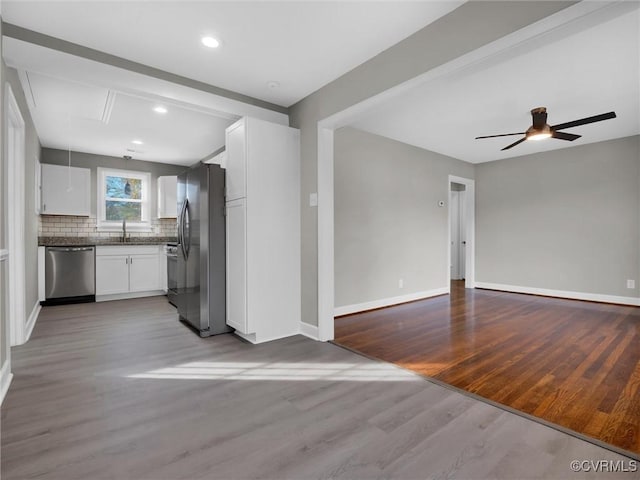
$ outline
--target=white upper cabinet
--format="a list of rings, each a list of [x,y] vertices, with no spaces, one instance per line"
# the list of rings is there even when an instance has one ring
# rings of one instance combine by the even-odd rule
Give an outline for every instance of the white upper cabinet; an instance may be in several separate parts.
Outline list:
[[[157,218],[177,218],[177,176],[160,176],[157,180],[157,194],[158,198],[157,201],[158,205]]]
[[[41,213],[49,215],[61,215],[90,216],[91,169],[47,164],[41,164],[41,184],[42,188],[41,199],[42,204]]]
[[[246,128],[244,119],[229,127],[226,132],[226,149],[225,153],[226,159],[226,201],[229,201],[246,197],[247,161],[247,147]],[[227,160],[232,158],[232,162]]]

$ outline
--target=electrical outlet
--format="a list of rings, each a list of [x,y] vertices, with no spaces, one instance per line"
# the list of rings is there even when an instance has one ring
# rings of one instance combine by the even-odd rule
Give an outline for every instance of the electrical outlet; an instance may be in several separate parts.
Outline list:
[[[630,289],[634,289],[635,287],[635,280],[631,279],[628,279],[627,282],[627,288]]]
[[[403,279],[399,279],[398,284],[398,288],[402,289],[404,287],[404,283]]]

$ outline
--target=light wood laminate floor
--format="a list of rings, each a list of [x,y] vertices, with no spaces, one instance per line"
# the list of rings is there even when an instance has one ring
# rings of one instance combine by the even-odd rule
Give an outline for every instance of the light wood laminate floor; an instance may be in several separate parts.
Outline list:
[[[375,358],[382,359],[501,404],[640,455],[640,308],[476,289],[465,289],[463,281],[454,281],[449,295],[343,317],[336,320],[336,342]]]
[[[556,478],[567,479],[638,478],[638,473],[572,473],[570,461],[611,460],[631,470],[630,459],[428,381],[419,376],[386,363],[371,360],[331,344],[317,342],[298,336],[261,345],[247,345],[231,334],[201,339],[176,320],[175,310],[161,297],[43,308],[30,342],[11,351],[15,377],[2,407],[1,442],[1,472],[3,480],[28,479],[295,479]]]

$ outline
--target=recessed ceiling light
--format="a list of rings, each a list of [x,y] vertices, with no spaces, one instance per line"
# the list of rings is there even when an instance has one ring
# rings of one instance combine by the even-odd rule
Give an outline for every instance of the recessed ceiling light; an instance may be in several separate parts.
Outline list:
[[[163,114],[167,113],[167,109],[163,106],[157,106],[153,109],[156,113]]]
[[[137,145],[141,145],[144,143],[140,140],[132,140],[132,143]]]
[[[221,44],[218,40],[214,38],[209,36],[206,36],[201,39],[202,44],[210,48],[216,48]]]

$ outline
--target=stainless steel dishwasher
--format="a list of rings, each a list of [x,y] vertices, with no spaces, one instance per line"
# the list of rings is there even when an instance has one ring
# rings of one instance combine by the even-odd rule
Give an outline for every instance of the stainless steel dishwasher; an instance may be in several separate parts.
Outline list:
[[[45,247],[45,304],[78,303],[95,301],[95,246],[71,246],[67,247]]]

